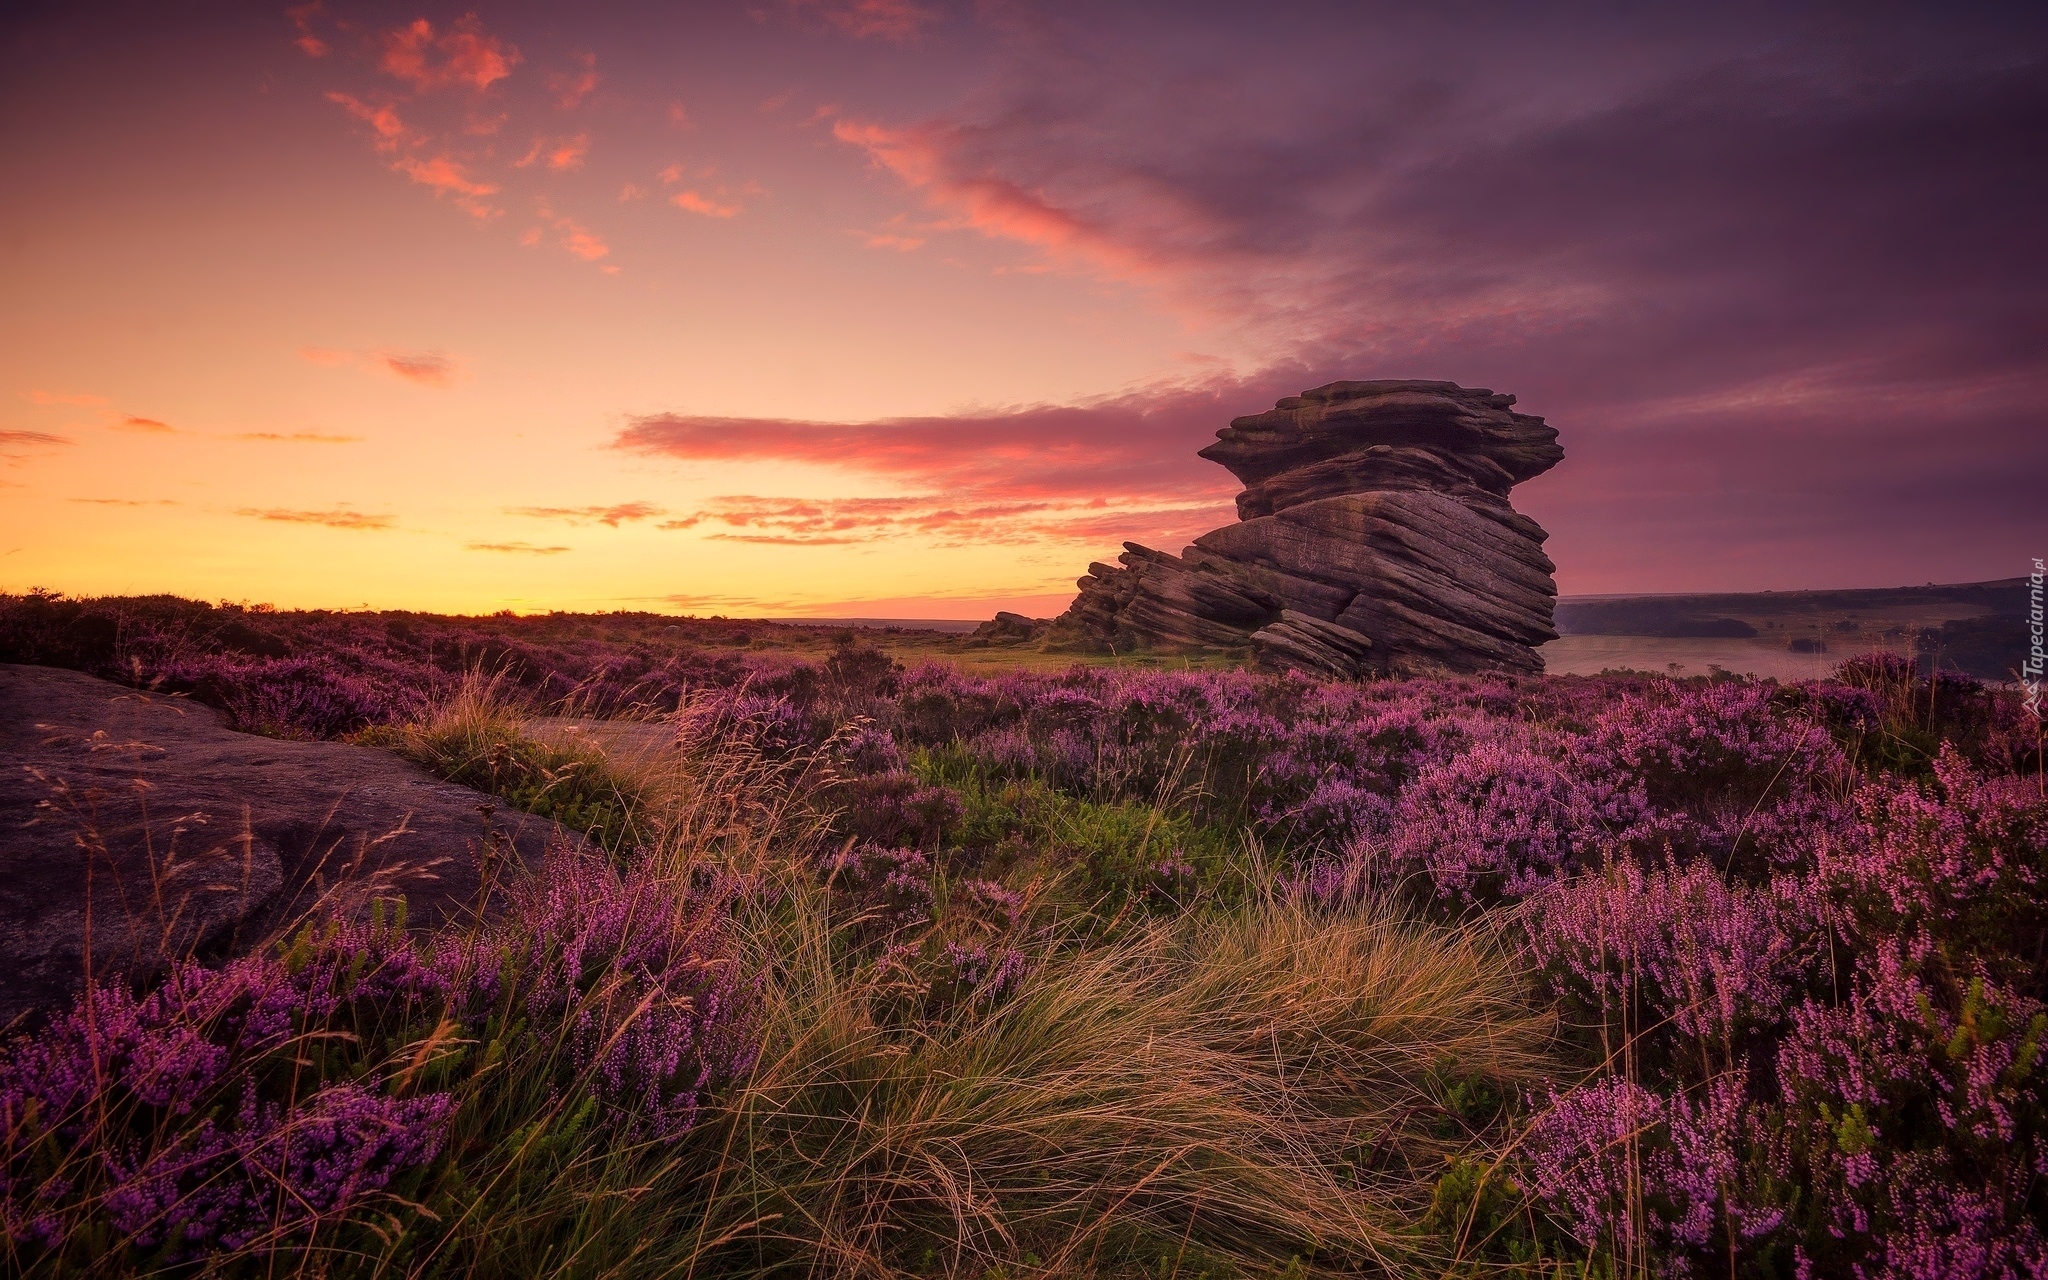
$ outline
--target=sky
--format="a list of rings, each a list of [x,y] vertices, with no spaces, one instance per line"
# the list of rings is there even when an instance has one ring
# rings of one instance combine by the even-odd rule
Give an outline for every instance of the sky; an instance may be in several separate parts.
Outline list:
[[[596,5],[328,3],[14,6],[0,24],[0,588],[461,612],[633,609],[740,616],[982,617],[1063,609],[1077,576],[1130,539],[1171,551],[1233,517],[1234,480],[1194,454],[1233,418],[1336,378],[1431,378],[1506,391],[1559,429],[1566,460],[1513,495],[1546,529],[1564,595],[1879,586],[2015,577],[2048,549],[2048,11],[2037,5],[1028,3],[1023,0],[768,0]]]

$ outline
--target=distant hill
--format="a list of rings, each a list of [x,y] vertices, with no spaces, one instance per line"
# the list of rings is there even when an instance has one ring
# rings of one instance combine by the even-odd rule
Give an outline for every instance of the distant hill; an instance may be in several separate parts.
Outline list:
[[[2010,679],[2026,650],[2027,578],[1898,588],[1560,598],[1556,608],[1556,627],[1563,636],[1604,636],[1753,638],[1801,653],[1838,652],[1844,656],[1877,646],[1917,654],[1923,667],[1938,665],[1984,679]]]

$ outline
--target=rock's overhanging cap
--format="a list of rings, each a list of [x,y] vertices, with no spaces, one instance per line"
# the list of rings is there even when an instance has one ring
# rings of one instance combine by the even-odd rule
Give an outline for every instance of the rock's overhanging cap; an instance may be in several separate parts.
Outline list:
[[[1240,516],[1271,514],[1291,504],[1339,494],[1380,489],[1468,490],[1504,498],[1513,484],[1538,476],[1563,458],[1556,431],[1538,417],[1512,412],[1515,396],[1443,382],[1382,380],[1336,382],[1278,401],[1274,410],[1234,419],[1200,455],[1224,466],[1249,486],[1240,502]]]
[[[1541,671],[1534,646],[1553,638],[1554,566],[1540,549],[1546,533],[1507,502],[1511,486],[1545,472],[1564,457],[1555,431],[1539,417],[1513,412],[1514,396],[1429,380],[1340,381],[1280,400],[1272,410],[1235,419],[1200,456],[1224,465],[1248,486],[1237,498],[1240,523],[1210,532],[1177,557],[1129,543],[1117,566],[1094,564],[1067,616],[1106,641],[1251,647],[1266,664],[1327,675],[1495,669]]]

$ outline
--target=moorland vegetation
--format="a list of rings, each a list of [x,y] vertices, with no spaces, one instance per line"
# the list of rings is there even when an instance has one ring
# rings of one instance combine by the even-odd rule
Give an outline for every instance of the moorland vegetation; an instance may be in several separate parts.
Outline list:
[[[1234,1276],[1427,1275],[2038,1276],[2048,1272],[2048,926],[2040,906],[2048,849],[2041,729],[2012,692],[1870,656],[1808,684],[1631,675],[1329,682],[1232,670],[1160,671],[1110,663],[992,674],[901,662],[848,632],[801,654],[732,642],[741,624],[267,613],[160,599],[81,601],[40,594],[0,599],[0,660],[70,666],[209,703],[251,733],[370,741],[589,836],[537,868],[505,870],[496,908],[467,925],[408,931],[401,902],[352,919],[307,918],[245,955],[192,958],[144,985],[102,984],[22,1028],[0,1050],[0,1198],[8,1271],[28,1275]]]

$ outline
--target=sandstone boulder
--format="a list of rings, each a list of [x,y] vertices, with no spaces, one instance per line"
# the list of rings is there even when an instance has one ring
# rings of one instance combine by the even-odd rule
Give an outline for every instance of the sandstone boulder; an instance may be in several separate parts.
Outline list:
[[[1511,486],[1547,470],[1563,457],[1556,432],[1540,418],[1513,412],[1514,396],[1442,382],[1392,380],[1339,382],[1280,400],[1272,411],[1235,419],[1201,455],[1225,466],[1247,485],[1237,499],[1240,522],[1205,534],[1177,557],[1129,542],[1117,565],[1093,564],[1066,618],[1106,643],[1251,648],[1263,663],[1329,675],[1543,669],[1535,647],[1553,638],[1554,566],[1541,548],[1547,534],[1508,502]]]
[[[85,974],[144,976],[188,952],[217,953],[253,945],[314,907],[347,913],[375,898],[404,896],[412,924],[427,927],[481,908],[486,882],[499,868],[536,861],[551,842],[576,839],[552,822],[514,811],[379,750],[341,743],[280,741],[227,730],[214,710],[180,698],[145,693],[64,669],[0,664],[0,1027],[25,1012],[61,1003],[82,984]]]

